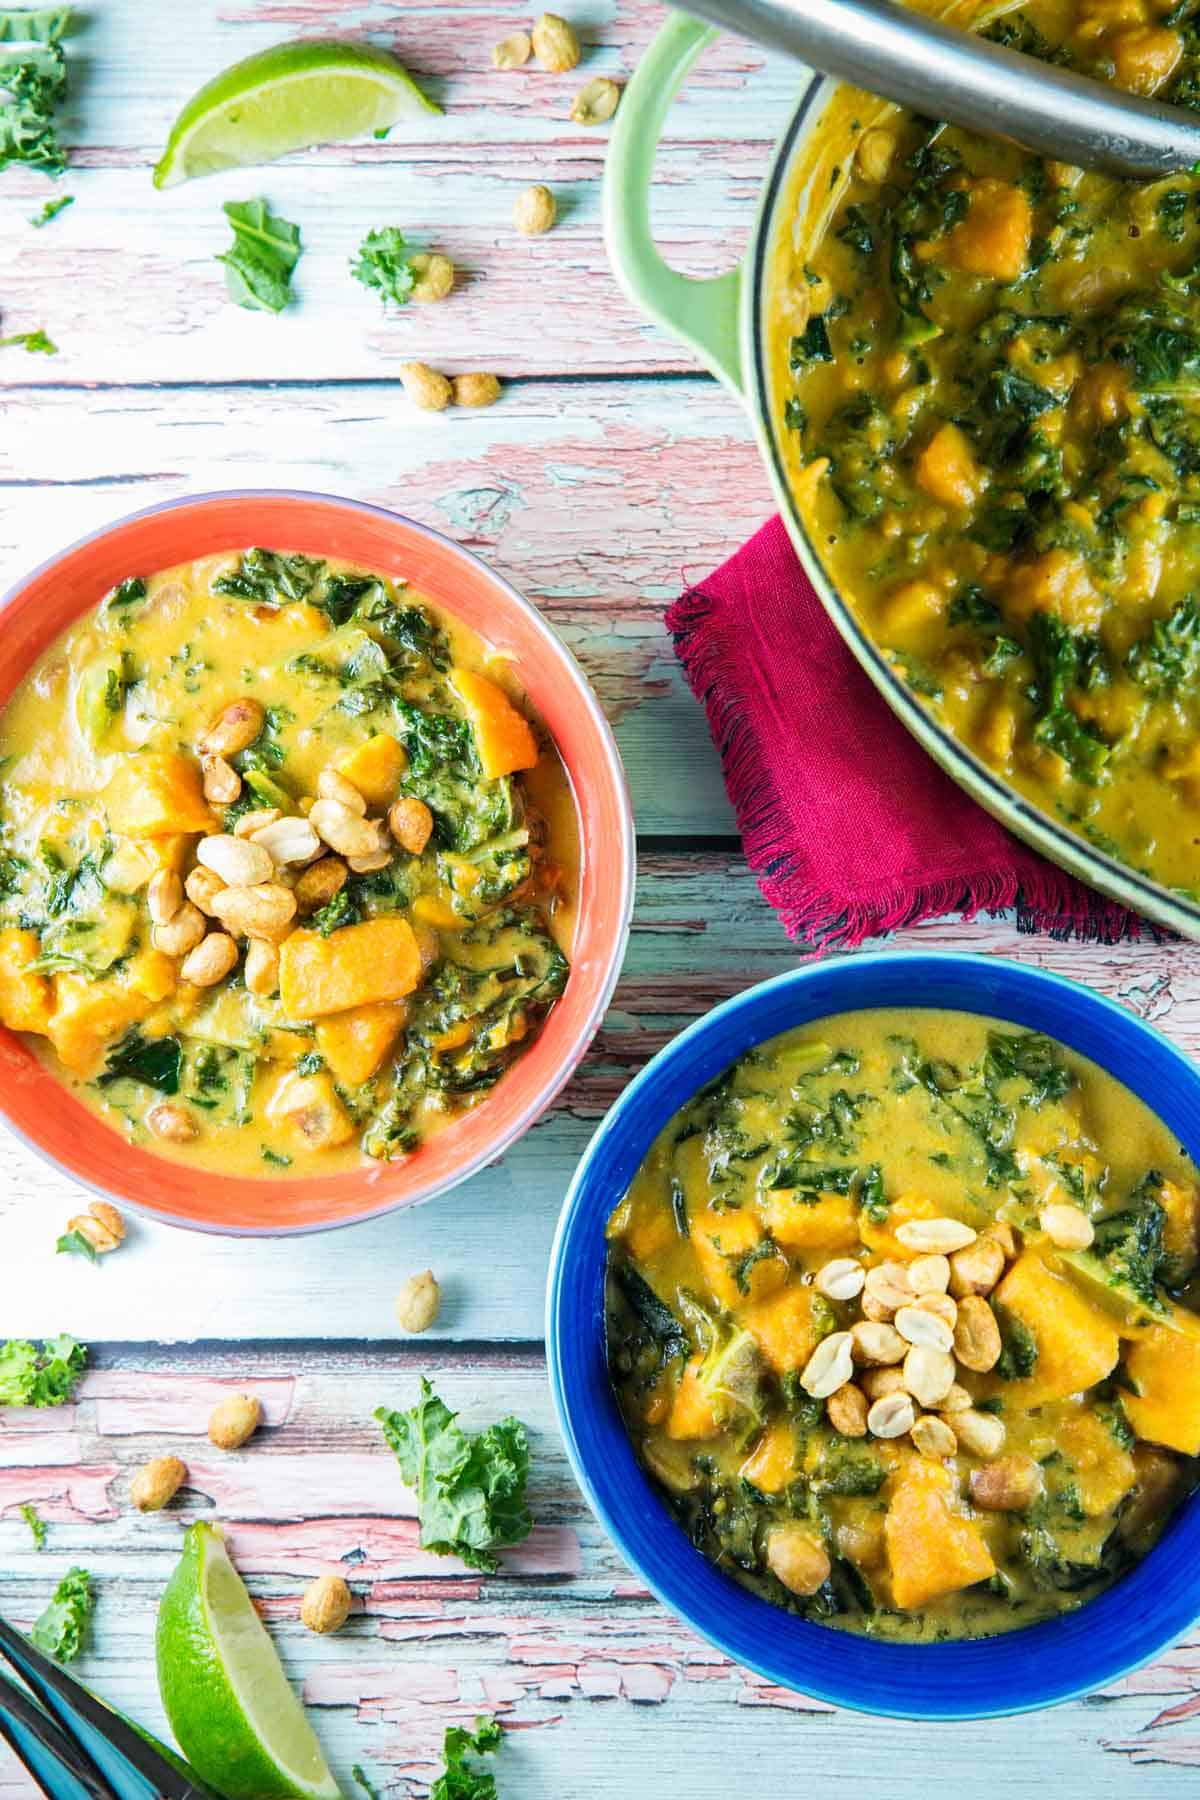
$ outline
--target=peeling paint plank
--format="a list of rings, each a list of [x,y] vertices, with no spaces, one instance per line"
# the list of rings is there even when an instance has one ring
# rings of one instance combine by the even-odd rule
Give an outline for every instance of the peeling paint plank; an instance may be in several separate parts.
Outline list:
[[[0,1515],[0,1611],[22,1624],[33,1618],[69,1561],[87,1560],[98,1587],[95,1645],[79,1672],[117,1705],[162,1732],[149,1652],[157,1597],[178,1552],[181,1525],[196,1516],[227,1520],[232,1550],[343,1782],[357,1761],[391,1798],[426,1792],[445,1727],[494,1709],[509,1728],[498,1766],[502,1793],[613,1800],[644,1792],[649,1770],[663,1791],[726,1800],[731,1760],[744,1759],[761,1784],[812,1777],[854,1793],[922,1800],[929,1788],[928,1729],[845,1713],[737,1668],[662,1609],[629,1575],[575,1492],[553,1424],[541,1360],[534,1354],[461,1353],[428,1344],[402,1368],[385,1369],[387,1346],[289,1353],[289,1407],[241,1452],[221,1459],[196,1446],[196,1407],[241,1375],[248,1387],[279,1381],[280,1354],[232,1344],[184,1354],[150,1348],[109,1359],[85,1379],[72,1412],[82,1475],[121,1466],[106,1513],[52,1512],[48,1550],[36,1555],[16,1514]],[[1102,1800],[1130,1799],[1185,1800],[1200,1764],[1200,1637],[1193,1631],[1160,1660],[1099,1698],[1020,1720],[938,1728],[937,1750],[943,1780],[962,1770],[983,1800],[1013,1800],[1047,1784]],[[408,1404],[421,1366],[472,1427],[511,1407],[531,1428],[535,1537],[489,1578],[419,1551],[409,1500],[369,1410],[380,1397]],[[193,1481],[167,1513],[143,1518],[127,1508],[124,1483],[135,1462],[169,1451],[193,1463]],[[328,1569],[344,1572],[357,1598],[349,1624],[335,1637],[315,1638],[298,1624],[299,1599],[309,1578]],[[114,1397],[141,1389],[155,1398],[137,1433],[110,1434]],[[32,1790],[0,1764],[0,1797],[27,1800]],[[342,1509],[352,1491],[363,1500],[358,1514]]]

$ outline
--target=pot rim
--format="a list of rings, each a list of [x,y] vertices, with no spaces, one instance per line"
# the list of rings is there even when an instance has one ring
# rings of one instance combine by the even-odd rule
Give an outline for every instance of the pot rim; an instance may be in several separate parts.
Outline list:
[[[814,73],[772,152],[771,165],[761,190],[741,284],[739,329],[744,398],[779,509],[799,559],[840,636],[883,698],[934,761],[990,815],[1061,868],[1143,917],[1193,939],[1200,939],[1200,904],[1097,848],[1004,781],[964,743],[925,710],[858,621],[822,563],[801,516],[786,473],[772,414],[766,317],[769,296],[768,265],[780,224],[780,207],[789,190],[795,161],[817,130],[835,94],[847,83]]]

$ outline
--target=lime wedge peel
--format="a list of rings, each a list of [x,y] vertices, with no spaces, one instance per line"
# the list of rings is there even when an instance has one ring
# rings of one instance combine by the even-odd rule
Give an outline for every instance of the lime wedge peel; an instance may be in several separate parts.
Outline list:
[[[281,1800],[341,1800],[318,1742],[217,1529],[203,1521],[188,1528],[181,1558],[165,1589],[159,1611],[156,1638],[158,1677],[163,1704],[179,1747],[198,1776],[227,1800],[259,1800],[266,1794]]]
[[[388,129],[403,119],[442,111],[424,95],[394,55],[370,46],[334,40],[305,40],[275,46],[232,65],[199,90],[179,113],[153,177],[156,188],[167,188],[192,178],[231,168],[255,166],[321,143],[338,142]]]

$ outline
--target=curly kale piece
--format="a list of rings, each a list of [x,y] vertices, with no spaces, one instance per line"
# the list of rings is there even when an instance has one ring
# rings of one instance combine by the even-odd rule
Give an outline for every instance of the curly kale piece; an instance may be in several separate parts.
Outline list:
[[[31,1628],[30,1637],[36,1648],[60,1663],[72,1662],[82,1651],[87,1624],[94,1605],[94,1598],[89,1571],[80,1567],[72,1567],[60,1581],[50,1602]]]
[[[87,1348],[73,1337],[65,1334],[44,1341],[39,1350],[30,1340],[12,1339],[0,1345],[0,1406],[52,1407],[69,1402],[84,1371],[87,1358]]]
[[[525,1426],[511,1415],[474,1436],[459,1428],[455,1417],[422,1376],[420,1399],[408,1412],[379,1407],[374,1414],[399,1461],[402,1478],[416,1492],[421,1547],[440,1555],[456,1555],[470,1567],[493,1573],[498,1567],[495,1550],[523,1542],[533,1527],[525,1496],[529,1457]]]

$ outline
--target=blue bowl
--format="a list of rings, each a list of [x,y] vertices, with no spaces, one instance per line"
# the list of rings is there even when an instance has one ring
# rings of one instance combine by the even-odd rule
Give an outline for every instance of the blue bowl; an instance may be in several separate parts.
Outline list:
[[[750,1048],[790,1028],[837,1013],[875,1007],[948,1008],[988,1015],[1048,1034],[1098,1063],[1148,1103],[1194,1157],[1200,1149],[1200,1074],[1165,1038],[1121,1007],[1066,979],[996,958],[887,953],[831,960],[771,979],[724,1003],[680,1034],[651,1061],[610,1110],[585,1155],[566,1198],[551,1257],[546,1327],[549,1374],[558,1417],[572,1466],[589,1503],[618,1548],[667,1607],[734,1660],[775,1682],[834,1704],[898,1718],[942,1720],[1003,1716],[1064,1701],[1102,1687],[1159,1653],[1200,1614],[1200,1493],[1184,1505],[1151,1553],[1106,1591],[1071,1613],[994,1638],[932,1645],[885,1643],[804,1621],[760,1599],[720,1572],[694,1548],[632,1453],[607,1374],[604,1334],[605,1225],[659,1131],[685,1102]]]

